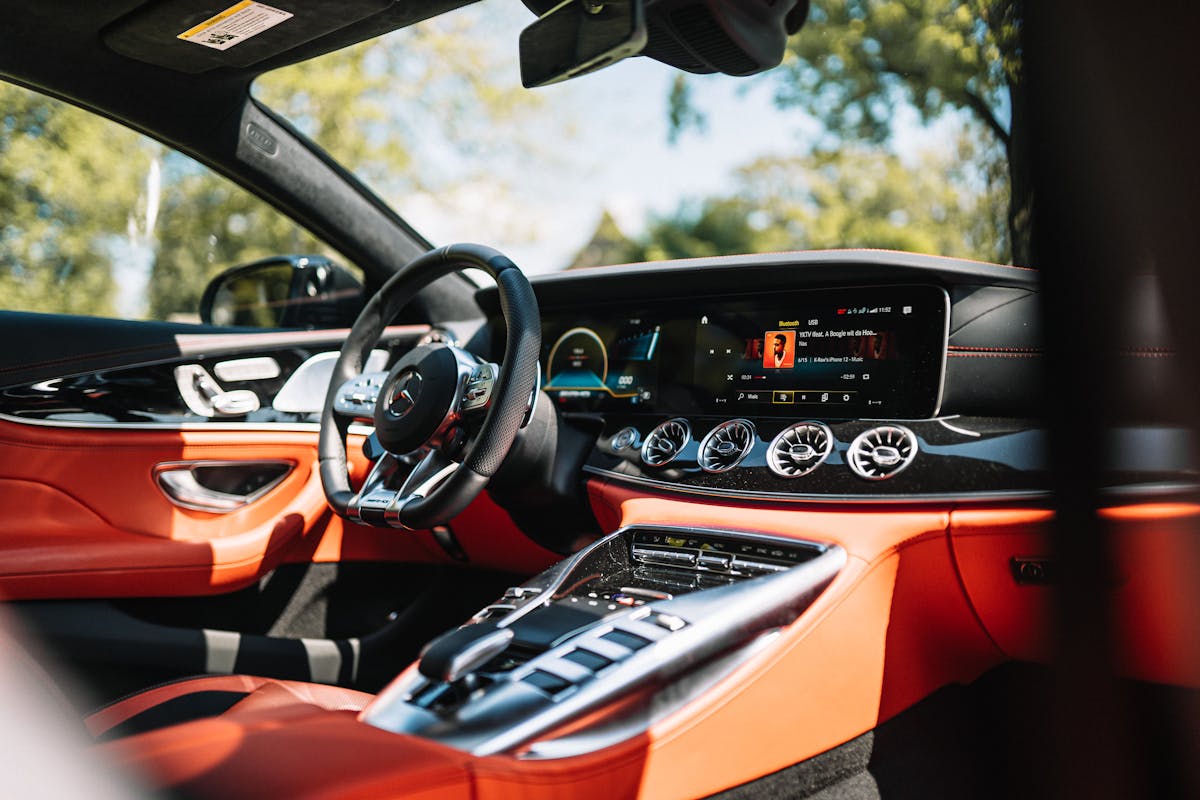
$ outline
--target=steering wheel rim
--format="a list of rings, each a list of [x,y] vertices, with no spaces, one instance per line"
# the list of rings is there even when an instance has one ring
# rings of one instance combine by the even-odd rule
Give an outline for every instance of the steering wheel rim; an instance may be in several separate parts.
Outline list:
[[[541,332],[537,301],[529,282],[514,263],[496,249],[476,244],[454,244],[428,251],[401,268],[366,305],[348,335],[335,364],[321,414],[318,453],[320,477],[327,500],[335,513],[354,521],[386,527],[426,529],[445,522],[465,508],[500,467],[527,417],[537,380]],[[361,376],[364,363],[386,327],[421,288],[446,275],[465,268],[480,268],[498,283],[501,310],[507,327],[505,354],[490,383],[484,420],[460,463],[444,457],[449,464],[428,466],[425,459],[413,469],[410,479],[423,468],[427,472],[418,491],[409,479],[389,497],[382,493],[368,497],[371,479],[360,493],[350,487],[346,444],[348,429],[354,417],[337,405],[346,384]],[[378,388],[379,412],[396,381],[402,379],[399,362]],[[454,413],[463,403],[462,390],[466,383],[459,381],[449,410]],[[403,455],[387,451],[377,460],[373,476],[387,459]],[[475,357],[451,347],[461,372],[464,359]],[[428,462],[442,449],[438,442],[425,442],[430,448]],[[410,364],[403,369],[420,369]]]

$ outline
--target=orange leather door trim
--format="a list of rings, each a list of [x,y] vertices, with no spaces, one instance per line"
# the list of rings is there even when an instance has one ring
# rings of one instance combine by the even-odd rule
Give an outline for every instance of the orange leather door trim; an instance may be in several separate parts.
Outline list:
[[[318,477],[311,468],[316,455],[311,433],[241,433],[197,431],[108,431],[35,427],[2,422],[0,426],[0,501],[7,510],[0,522],[0,593],[9,598],[203,594],[243,587],[278,562],[286,546],[314,532],[326,508]],[[171,503],[153,481],[153,466],[167,461],[215,460],[283,460],[296,466],[276,488],[246,507],[222,515],[180,508]]]
[[[61,428],[0,422],[0,538],[0,597],[11,599],[80,598],[219,594],[247,586],[282,562],[370,560],[455,563],[427,532],[381,530],[347,523],[329,511],[316,469],[316,433],[309,432],[170,430],[159,431]],[[283,460],[296,466],[277,487],[247,506],[223,515],[181,508],[170,502],[154,481],[154,467],[160,463],[203,460]],[[483,495],[452,523],[461,545],[473,564],[531,575],[561,558],[529,541],[500,507]],[[361,436],[352,436],[349,445],[352,474],[360,479],[366,469]]]

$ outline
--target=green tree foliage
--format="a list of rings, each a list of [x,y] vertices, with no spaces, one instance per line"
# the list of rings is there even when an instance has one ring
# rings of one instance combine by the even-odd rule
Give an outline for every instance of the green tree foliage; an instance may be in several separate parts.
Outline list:
[[[637,260],[810,249],[857,247],[893,249],[965,257],[1003,249],[1004,231],[993,222],[1007,204],[1006,185],[1001,179],[988,183],[973,167],[976,142],[965,131],[951,151],[927,150],[910,165],[893,153],[860,145],[803,157],[762,158],[738,171],[732,196],[715,197],[683,205],[675,214],[655,221],[624,257]]]
[[[118,306],[119,284],[145,283],[139,315],[157,319],[195,313],[203,288],[212,275],[234,263],[277,253],[324,251],[328,249],[266,204],[189,159],[112,122],[59,101],[0,82],[0,218],[0,308],[109,316],[129,311]],[[141,270],[129,263],[140,258],[148,261]]]
[[[276,254],[318,253],[337,258],[334,252],[264,202],[188,158],[106,120],[67,104],[0,82],[0,308],[167,319],[195,314],[205,285],[217,273],[233,265]],[[515,86],[500,85],[494,65],[500,56],[486,47],[463,48],[464,28],[479,23],[479,15],[466,14],[423,25],[270,73],[255,85],[255,96],[294,124],[387,197],[414,191],[436,191],[471,179],[454,158],[417,159],[417,152],[453,152],[458,145],[487,153],[524,145],[512,132],[537,100]],[[132,290],[141,308],[125,308]]]
[[[808,24],[792,39],[784,65],[776,74],[779,103],[809,111],[838,139],[884,143],[892,133],[897,113],[905,104],[914,107],[928,123],[950,109],[967,111],[997,146],[975,148],[987,174],[1009,181],[1008,234],[994,239],[1003,249],[978,254],[998,260],[1028,261],[1029,218],[1032,198],[1028,177],[1026,99],[1021,75],[1020,0],[819,0],[813,4]]]
[[[850,178],[861,177],[863,169],[880,169],[880,158],[866,155],[865,146],[877,151],[894,149],[895,122],[910,108],[927,124],[943,118],[948,113],[965,113],[971,122],[957,153],[962,163],[943,162],[957,193],[976,191],[976,201],[966,203],[978,216],[960,219],[964,238],[940,254],[956,253],[989,260],[1027,262],[1032,195],[1028,175],[1026,100],[1021,74],[1020,0],[814,0],[807,25],[790,41],[783,65],[763,78],[774,82],[778,106],[801,110],[822,125],[823,135],[812,144],[812,170],[828,175],[837,168],[849,169],[846,180],[833,181],[847,190],[841,197],[850,204],[857,194]],[[688,87],[675,85],[668,96],[668,116],[673,137],[688,126],[703,127],[704,116],[692,106]],[[824,210],[833,216],[869,216],[867,208],[839,208],[830,196]],[[857,246],[871,243],[854,237],[833,242],[817,237],[830,245]],[[921,241],[941,240],[916,230],[902,239]],[[849,238],[865,232],[852,226],[832,225]],[[917,185],[929,186],[925,176],[913,171]],[[975,173],[964,181],[963,170]],[[899,161],[890,170],[898,175]],[[983,233],[987,227],[1005,229]],[[759,202],[772,202],[759,194]]]
[[[39,311],[66,311],[78,313],[112,313],[116,287],[110,268],[113,231],[124,232],[131,198],[137,198],[139,182],[148,162],[134,133],[119,132],[114,136],[105,121],[11,85],[0,83],[0,307]]]

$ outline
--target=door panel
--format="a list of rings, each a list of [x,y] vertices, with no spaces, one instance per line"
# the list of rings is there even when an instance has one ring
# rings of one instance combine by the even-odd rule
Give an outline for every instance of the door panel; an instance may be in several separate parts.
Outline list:
[[[98,431],[35,427],[0,421],[0,502],[9,510],[0,521],[0,591],[8,598],[147,596],[210,594],[242,588],[274,567],[291,547],[320,536],[329,515],[315,465],[315,436],[308,432],[164,431]],[[242,507],[221,513],[182,508],[171,501],[156,482],[155,471],[160,465],[191,461],[271,461],[293,466],[278,484]]]
[[[346,330],[244,332],[198,326],[16,313],[0,313],[0,331],[30,346],[7,349],[0,366],[0,472],[0,501],[8,511],[0,520],[0,595],[10,599],[208,595],[242,589],[285,559],[303,560],[315,553],[331,519],[316,469],[316,427],[313,411],[274,412],[272,400],[299,367],[340,346]],[[214,389],[256,394],[257,413],[208,417],[196,413],[182,396],[176,370],[194,364],[222,377]],[[425,326],[388,328],[380,358],[405,352],[430,330]],[[248,483],[239,471],[263,463],[278,465],[284,473]],[[429,551],[417,541],[389,553],[402,559],[429,560]],[[352,437],[352,468],[362,473],[361,437]],[[273,369],[233,370],[228,365],[264,364],[269,359]],[[183,501],[170,499],[163,485],[173,483]]]

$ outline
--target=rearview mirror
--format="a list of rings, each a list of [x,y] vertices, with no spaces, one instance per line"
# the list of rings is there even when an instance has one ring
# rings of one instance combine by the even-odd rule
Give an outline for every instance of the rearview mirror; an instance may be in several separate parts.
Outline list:
[[[279,256],[226,270],[211,281],[201,299],[200,316],[204,324],[264,328],[334,328],[351,326],[364,305],[363,285],[353,274],[322,256]]]
[[[543,15],[521,33],[519,42],[522,83],[527,88],[548,85],[596,70],[641,52],[648,40],[644,0],[566,0]]]

